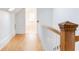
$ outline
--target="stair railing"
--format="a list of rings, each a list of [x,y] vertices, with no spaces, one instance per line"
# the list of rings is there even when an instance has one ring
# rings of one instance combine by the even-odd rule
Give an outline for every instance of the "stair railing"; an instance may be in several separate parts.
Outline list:
[[[75,34],[76,28],[79,26],[77,24],[67,21],[59,24],[60,32],[57,30],[51,27],[43,26],[44,27],[57,34],[60,35],[60,45],[57,47],[60,47],[60,51],[75,51],[75,42],[79,41],[79,36],[76,36]]]
[[[79,36],[75,36],[75,31],[78,26],[77,24],[67,21],[68,22],[60,23],[59,26],[61,31],[60,34],[60,50],[63,51],[74,51],[75,49],[75,42],[79,41]]]

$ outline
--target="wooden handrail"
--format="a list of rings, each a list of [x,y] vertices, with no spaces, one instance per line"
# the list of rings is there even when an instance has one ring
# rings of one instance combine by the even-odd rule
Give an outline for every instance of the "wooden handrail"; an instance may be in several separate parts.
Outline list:
[[[51,27],[47,27],[49,30],[59,35],[60,35],[60,32],[57,30]]]
[[[79,36],[75,36],[75,40],[76,42],[79,41]]]
[[[46,28],[51,31],[59,35],[60,35],[60,32],[57,30],[51,27],[42,25],[45,29]]]

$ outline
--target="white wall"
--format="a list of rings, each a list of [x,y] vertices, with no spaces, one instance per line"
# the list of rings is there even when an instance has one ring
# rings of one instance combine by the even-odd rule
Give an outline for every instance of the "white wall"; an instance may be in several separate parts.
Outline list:
[[[37,18],[40,22],[42,25],[49,26],[51,27],[52,23],[51,24],[52,20],[52,9],[50,8],[37,8]]]
[[[0,9],[0,48],[3,48],[13,37],[15,35],[13,30],[11,29],[15,28],[13,26],[13,20],[15,20],[11,18],[11,14],[5,11],[1,11]]]
[[[13,35],[16,35],[15,30],[15,15],[12,11],[12,13],[10,13],[11,25],[12,23],[11,27]]]
[[[79,24],[79,8],[54,8],[52,14],[53,19],[53,23],[52,23],[54,28],[59,30],[59,28],[58,24],[62,22],[69,21],[70,21],[74,23]],[[75,33],[78,34],[79,32]]]
[[[38,8],[37,11],[37,18],[39,21],[38,27],[38,31],[42,44],[44,50],[50,50],[48,51],[52,50],[56,50],[57,39],[55,38],[59,38],[59,36],[57,37],[58,36],[54,33],[53,35],[53,32],[49,31],[47,31],[49,30],[41,26],[42,25],[52,27],[52,21],[53,23],[52,16],[52,9],[50,8]]]
[[[25,34],[25,9],[22,9],[22,10],[15,14],[15,18],[16,28],[16,34]]]

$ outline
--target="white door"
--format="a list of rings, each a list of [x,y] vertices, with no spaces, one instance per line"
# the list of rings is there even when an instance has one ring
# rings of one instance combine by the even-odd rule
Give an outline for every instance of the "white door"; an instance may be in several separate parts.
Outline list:
[[[15,21],[16,25],[15,26],[16,34],[25,34],[25,9],[22,9],[22,10],[18,12],[15,16]]]
[[[37,21],[36,23],[37,19],[37,13],[36,8],[26,8],[26,33],[32,33],[30,34],[35,33],[37,33]]]

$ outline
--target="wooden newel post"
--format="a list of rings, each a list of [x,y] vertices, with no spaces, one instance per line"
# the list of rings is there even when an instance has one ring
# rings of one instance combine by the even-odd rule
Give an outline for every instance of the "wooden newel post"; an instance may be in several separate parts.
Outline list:
[[[61,34],[60,39],[60,50],[63,51],[74,51],[75,49],[75,31],[78,25],[70,22],[68,20],[67,22],[61,23],[59,25],[61,31],[60,36]]]

